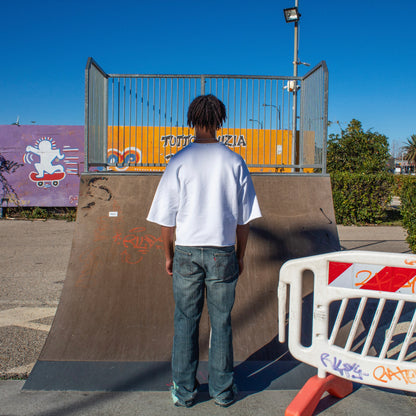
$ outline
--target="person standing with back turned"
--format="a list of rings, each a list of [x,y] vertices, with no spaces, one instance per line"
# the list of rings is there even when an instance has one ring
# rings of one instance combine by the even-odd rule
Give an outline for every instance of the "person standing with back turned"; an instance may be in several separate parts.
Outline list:
[[[194,99],[187,110],[188,125],[195,128],[195,140],[171,158],[157,188],[147,220],[161,225],[167,273],[173,277],[173,291],[175,302],[172,366],[173,385],[171,392],[175,406],[189,407],[193,405],[198,387],[196,376],[199,358],[199,323],[203,307],[205,290],[211,326],[211,336],[209,354],[209,392],[219,406],[227,407],[235,401],[236,389],[234,384],[231,312],[234,303],[237,280],[244,268],[244,257],[249,231],[249,222],[262,216],[250,174],[242,157],[216,140],[216,131],[220,129],[226,119],[225,105],[213,95],[203,95]]]

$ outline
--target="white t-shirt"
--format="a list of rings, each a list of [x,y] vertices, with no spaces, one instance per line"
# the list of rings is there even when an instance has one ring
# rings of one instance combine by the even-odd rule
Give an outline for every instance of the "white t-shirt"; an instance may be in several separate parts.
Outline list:
[[[219,142],[217,143],[192,143],[180,151],[171,158],[157,188],[147,220],[165,226],[171,227],[176,226],[176,244],[186,246],[230,246],[235,244],[237,224],[243,225],[261,216],[260,210],[250,174],[242,157]]]

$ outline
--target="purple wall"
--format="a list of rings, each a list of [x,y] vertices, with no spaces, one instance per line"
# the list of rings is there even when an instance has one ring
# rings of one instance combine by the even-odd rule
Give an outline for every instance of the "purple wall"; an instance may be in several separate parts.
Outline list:
[[[77,126],[0,125],[0,196],[3,207],[10,206],[37,206],[44,207],[53,206],[57,207],[72,206],[77,206],[78,199],[80,175],[84,168],[84,126]]]

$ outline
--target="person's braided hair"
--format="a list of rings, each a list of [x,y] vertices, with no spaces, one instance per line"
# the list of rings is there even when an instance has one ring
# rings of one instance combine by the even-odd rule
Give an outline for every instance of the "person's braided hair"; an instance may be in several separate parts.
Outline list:
[[[193,100],[189,107],[187,115],[187,122],[190,127],[194,127],[196,126],[208,129],[213,128],[217,130],[222,126],[226,119],[226,110],[225,106],[218,98],[211,94],[206,95],[201,95]]]

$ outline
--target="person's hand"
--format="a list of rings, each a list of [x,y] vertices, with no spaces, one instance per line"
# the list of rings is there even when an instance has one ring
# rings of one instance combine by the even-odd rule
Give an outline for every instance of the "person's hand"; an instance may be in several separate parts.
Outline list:
[[[166,262],[165,266],[167,274],[171,276],[173,275],[173,259],[167,259]]]
[[[243,273],[244,269],[244,260],[243,258],[239,258],[238,260],[239,268],[239,275],[241,275]]]
[[[165,268],[168,275],[173,276],[173,268],[174,246],[174,237],[175,227],[171,227],[161,226],[161,230],[163,245],[165,256]]]

